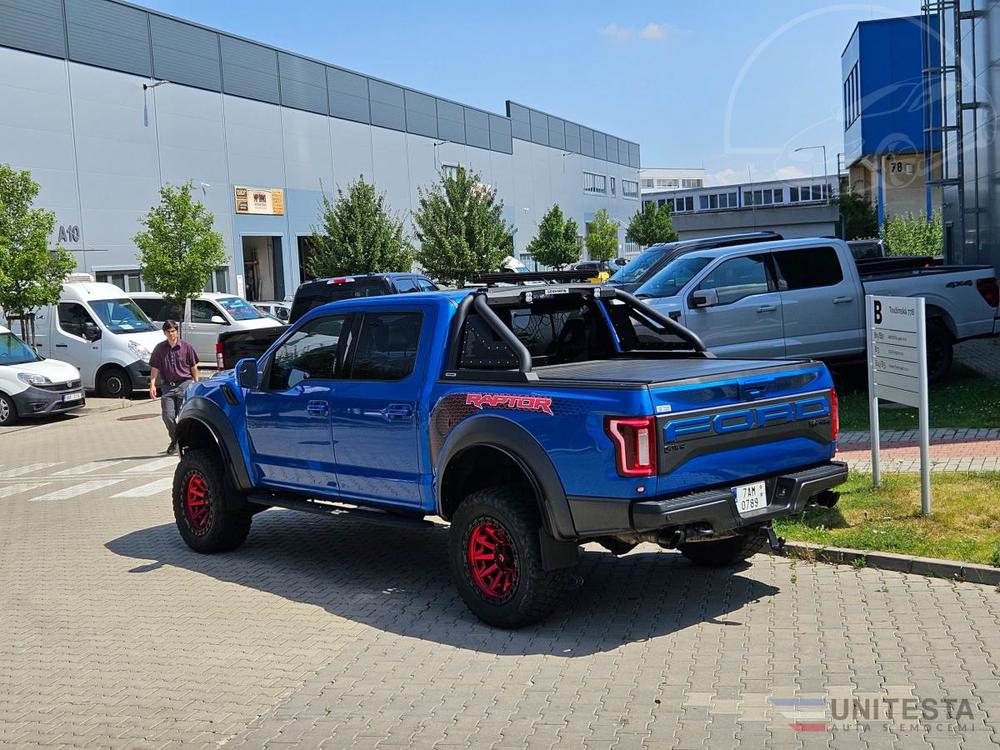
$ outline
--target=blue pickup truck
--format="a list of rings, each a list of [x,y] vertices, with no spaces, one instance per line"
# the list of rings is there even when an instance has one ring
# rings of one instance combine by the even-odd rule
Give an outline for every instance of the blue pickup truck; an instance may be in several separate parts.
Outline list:
[[[552,611],[577,579],[572,572],[581,542],[597,542],[618,555],[645,541],[678,550],[695,564],[728,565],[781,542],[771,529],[771,520],[837,501],[832,488],[846,480],[847,467],[835,461],[838,398],[823,363],[715,358],[692,332],[623,291],[586,284],[563,283],[538,286],[503,286],[345,300],[317,307],[292,326],[262,355],[190,388],[178,422],[181,456],[173,485],[173,507],[179,532],[189,546],[202,554],[232,550],[246,540],[254,513],[272,506],[335,515],[351,511],[404,523],[434,515],[450,522],[448,557],[455,584],[470,609],[485,622],[508,629],[536,621]]]

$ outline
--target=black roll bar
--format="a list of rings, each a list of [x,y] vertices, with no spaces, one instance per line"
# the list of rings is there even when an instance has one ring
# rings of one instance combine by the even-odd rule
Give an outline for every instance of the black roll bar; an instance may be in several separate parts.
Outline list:
[[[601,288],[597,296],[602,299],[611,298],[618,299],[624,302],[638,315],[670,331],[691,345],[694,350],[709,357],[713,356],[697,334],[669,317],[662,314],[653,308],[647,305],[631,294],[620,289],[610,288]]]
[[[487,323],[490,327],[515,353],[519,362],[519,371],[526,376],[532,369],[532,360],[530,352],[487,304],[487,295],[481,291],[473,295],[473,304],[476,311]]]

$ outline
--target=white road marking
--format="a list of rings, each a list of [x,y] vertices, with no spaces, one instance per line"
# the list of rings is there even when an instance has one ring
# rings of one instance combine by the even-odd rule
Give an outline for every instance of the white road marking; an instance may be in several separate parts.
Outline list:
[[[167,468],[175,468],[178,462],[178,458],[174,456],[167,456],[167,457],[143,463],[125,470],[125,473],[131,474],[136,473],[149,473],[161,470]]]
[[[94,479],[86,482],[74,484],[38,497],[30,498],[29,501],[35,502],[40,501],[61,500],[68,499],[104,488],[118,483],[125,480],[121,479]]]
[[[59,465],[63,462],[51,462],[49,463],[41,463],[29,464],[2,471],[0,471],[0,478],[8,478],[15,477],[52,467]]]
[[[48,485],[48,482],[28,481],[30,482],[23,482],[0,487],[0,498],[3,498],[40,488]]]
[[[165,477],[146,484],[131,488],[112,496],[114,498],[131,498],[148,497],[158,493],[171,489],[173,484],[173,477]]]
[[[71,476],[90,473],[111,468],[125,462],[124,460],[114,460],[110,461],[106,460],[102,461],[94,461],[74,467],[69,468],[56,472],[52,476],[56,477]]]

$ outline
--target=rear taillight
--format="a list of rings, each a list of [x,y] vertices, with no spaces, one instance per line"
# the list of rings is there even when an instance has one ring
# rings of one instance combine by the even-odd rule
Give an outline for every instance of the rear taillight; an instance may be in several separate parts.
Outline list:
[[[977,290],[990,306],[995,308],[1000,307],[1000,286],[996,277],[990,277],[983,279],[978,279],[976,283]]]
[[[656,425],[654,417],[608,417],[605,421],[605,431],[615,445],[617,469],[619,474],[627,477],[652,476],[656,475]]]
[[[222,343],[217,341],[215,345],[216,364],[218,369],[221,370],[225,369],[224,365],[223,348]]]
[[[839,412],[838,397],[835,389],[831,389],[830,393],[831,397],[831,409],[832,431],[832,440],[837,441],[839,434]]]

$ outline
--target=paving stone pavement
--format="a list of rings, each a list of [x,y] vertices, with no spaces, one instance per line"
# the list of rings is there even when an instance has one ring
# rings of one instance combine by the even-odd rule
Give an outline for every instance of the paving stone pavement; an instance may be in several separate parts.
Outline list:
[[[955,360],[994,380],[1000,380],[1000,339],[978,339],[961,343],[954,348]]]
[[[677,555],[645,544],[620,560],[590,544],[580,556],[584,583],[561,613],[541,625],[514,632],[492,630],[472,618],[448,581],[442,523],[416,527],[343,518],[332,520],[275,510],[257,515],[248,543],[234,553],[200,557],[184,547],[173,526],[167,490],[138,490],[170,477],[170,465],[159,455],[164,433],[152,406],[138,406],[124,423],[111,413],[0,437],[0,488],[45,483],[0,496],[0,747],[122,747],[541,748],[987,748],[1000,740],[1000,593],[988,586],[757,555],[748,565],[727,572],[692,568]],[[920,700],[942,714],[935,721],[836,721],[837,699]],[[83,494],[38,502],[32,499],[79,483],[117,480]],[[970,712],[945,717],[943,699]]]
[[[1000,471],[1000,428],[933,428],[929,429],[931,472]],[[890,472],[919,472],[919,430],[882,430],[880,434],[880,460],[882,470]],[[847,462],[852,470],[871,473],[870,432],[843,432],[839,437],[837,458]]]

